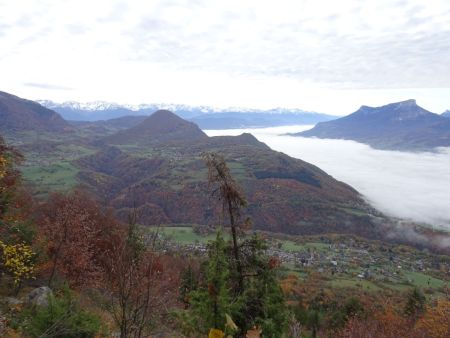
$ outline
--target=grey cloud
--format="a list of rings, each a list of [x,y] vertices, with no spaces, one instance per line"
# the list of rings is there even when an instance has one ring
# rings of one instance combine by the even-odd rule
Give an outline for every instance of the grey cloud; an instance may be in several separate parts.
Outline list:
[[[427,247],[431,246],[444,249],[446,252],[450,247],[450,236],[446,236],[445,234],[436,234],[431,238],[420,233],[416,229],[415,224],[411,224],[410,222],[400,221],[394,221],[393,223],[384,225],[384,229],[386,237],[392,239],[414,243],[418,244],[422,246]]]
[[[27,28],[33,26],[35,23],[36,18],[34,17],[36,16],[31,13],[30,14],[26,14],[19,17],[15,22],[15,26],[23,27]]]
[[[72,90],[74,89],[69,87],[63,86],[50,84],[42,83],[29,82],[22,84],[25,86],[32,87],[49,90]]]
[[[338,7],[324,8],[322,13],[308,12],[308,5],[298,9],[298,16],[270,16],[266,7],[261,15],[262,4],[244,2],[236,7],[224,5],[216,8],[212,1],[200,0],[193,1],[172,0],[156,2],[147,8],[145,4],[140,8],[124,1],[112,2],[103,13],[94,15],[94,22],[67,22],[49,31],[40,30],[46,20],[51,22],[52,16],[58,17],[57,9],[46,17],[35,14],[46,9],[45,5],[28,10],[28,14],[17,19],[16,24],[21,27],[32,25],[27,36],[21,34],[16,45],[10,49],[10,55],[23,53],[27,44],[30,51],[38,50],[41,42],[46,48],[54,35],[60,45],[59,33],[65,34],[68,42],[72,36],[86,34],[87,46],[94,46],[97,55],[108,54],[112,51],[118,51],[116,59],[125,61],[161,64],[165,69],[218,72],[232,75],[285,77],[337,88],[444,88],[449,86],[450,70],[448,63],[450,56],[450,8],[432,16],[418,1],[375,1],[374,11],[393,15],[392,22],[373,22],[367,15],[366,1],[356,2],[343,9]],[[105,37],[104,29],[99,27],[106,24],[119,34]]]
[[[404,14],[405,22],[395,28],[372,36],[370,32],[371,28],[364,20],[360,20],[360,28],[352,34],[343,35],[337,32],[336,26],[340,20],[346,19],[335,13],[319,20],[319,26],[325,30],[317,32],[318,19],[305,17],[294,23],[283,23],[267,25],[257,22],[253,11],[226,12],[212,25],[205,25],[204,32],[200,34],[188,33],[182,23],[174,22],[164,17],[164,6],[144,19],[129,34],[132,48],[139,51],[135,58],[142,60],[160,62],[169,62],[176,67],[183,69],[222,71],[233,74],[265,75],[282,76],[315,82],[332,84],[338,87],[350,84],[357,88],[376,88],[383,87],[394,88],[417,87],[449,87],[450,70],[447,66],[450,46],[450,26],[444,28],[433,22],[432,18],[423,15],[424,6],[410,5],[406,2],[400,2],[395,5],[404,8],[408,14]],[[233,25],[244,22],[253,23],[259,32],[251,41],[242,40],[231,34]],[[353,11],[362,11],[363,5],[353,7]],[[304,41],[316,41],[313,45]]]
[[[4,24],[0,24],[0,36],[3,36],[7,34],[8,30],[12,28],[12,26],[10,25]]]
[[[124,17],[129,9],[129,5],[125,2],[120,1],[120,2],[115,3],[111,8],[107,14],[99,18],[98,21],[101,23],[109,23],[119,21]]]
[[[86,34],[89,30],[90,29],[86,26],[78,24],[69,24],[65,26],[65,27],[69,34],[78,35]]]

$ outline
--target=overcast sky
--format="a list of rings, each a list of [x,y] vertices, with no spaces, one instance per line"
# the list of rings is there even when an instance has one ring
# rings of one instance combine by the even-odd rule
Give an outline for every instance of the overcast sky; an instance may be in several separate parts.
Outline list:
[[[376,106],[413,97],[426,109],[439,113],[450,108],[450,0],[444,0],[320,0],[302,1],[226,0],[104,1],[98,0],[50,1],[0,0],[0,89],[31,99],[73,100],[80,101],[104,100],[122,103],[180,103],[223,107],[240,106],[259,108],[292,107],[340,115],[351,113],[363,104]]]

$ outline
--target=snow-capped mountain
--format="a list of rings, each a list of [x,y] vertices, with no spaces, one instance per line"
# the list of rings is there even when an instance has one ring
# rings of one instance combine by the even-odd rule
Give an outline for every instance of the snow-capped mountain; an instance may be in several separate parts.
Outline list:
[[[81,110],[92,111],[116,109],[124,108],[132,110],[136,110],[138,109],[132,109],[135,107],[133,106],[119,105],[119,104],[103,101],[96,101],[83,103],[74,101],[68,101],[60,103],[57,103],[50,100],[37,100],[38,103],[50,109],[59,108],[63,108],[75,110]]]
[[[192,106],[181,104],[175,104],[157,103],[133,105],[125,104],[120,104],[102,101],[98,101],[83,103],[72,101],[57,103],[47,100],[38,100],[40,104],[61,114],[66,120],[81,121],[91,121],[106,120],[125,116],[150,115],[154,112],[161,109],[172,111],[181,117],[192,121],[198,124],[202,129],[221,129],[247,127],[263,127],[298,124],[312,124],[333,119],[334,117],[328,115],[296,109],[280,108],[275,108],[267,110],[235,107],[229,108],[221,108],[206,106]]]

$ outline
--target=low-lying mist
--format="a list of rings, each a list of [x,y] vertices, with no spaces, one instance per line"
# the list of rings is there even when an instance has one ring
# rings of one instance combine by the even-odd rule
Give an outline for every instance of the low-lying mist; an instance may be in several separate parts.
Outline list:
[[[272,128],[254,129],[210,130],[205,131],[209,136],[228,135],[238,135],[244,132],[249,132],[275,150],[283,152],[293,157],[307,161],[319,167],[337,179],[351,185],[367,198],[372,205],[387,215],[427,223],[437,228],[450,229],[450,148],[442,148],[436,153],[427,152],[417,153],[377,150],[357,142],[346,140],[318,139],[288,136],[284,134],[310,129],[313,126],[289,126]]]

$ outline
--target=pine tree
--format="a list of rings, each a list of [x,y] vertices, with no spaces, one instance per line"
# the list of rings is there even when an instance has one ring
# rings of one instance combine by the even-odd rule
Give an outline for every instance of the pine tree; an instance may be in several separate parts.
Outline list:
[[[416,287],[415,288],[411,290],[408,294],[408,296],[404,311],[406,315],[415,317],[416,316],[423,313],[425,309],[425,303],[426,299],[424,295],[421,290]]]
[[[243,268],[245,273],[245,290],[241,301],[242,307],[239,311],[241,315],[245,316],[245,322],[248,326],[243,329],[247,330],[253,327],[258,327],[262,329],[264,337],[279,337],[286,327],[287,321],[287,315],[282,290],[278,283],[277,268],[279,263],[276,259],[267,257],[265,250],[267,249],[266,241],[255,235],[244,241],[242,245]],[[240,322],[237,318],[238,327]]]
[[[229,217],[231,232],[231,241],[226,244],[219,230],[215,241],[210,243],[208,253],[207,267],[205,273],[207,284],[199,287],[196,291],[190,293],[190,310],[187,316],[190,322],[189,326],[198,328],[198,332],[205,334],[211,329],[218,329],[226,333],[230,333],[230,326],[235,331],[233,337],[245,337],[249,330],[258,331],[262,330],[263,337],[281,337],[286,327],[287,317],[282,291],[278,283],[277,273],[278,261],[265,255],[267,247],[265,241],[255,235],[248,239],[238,238],[239,233],[241,210],[246,204],[244,194],[233,178],[225,161],[220,155],[208,153],[205,157],[209,171],[209,182],[217,187],[213,193],[223,204],[223,211]],[[231,320],[226,320],[227,314],[236,324],[225,324]]]
[[[211,328],[225,330],[226,314],[232,315],[233,311],[232,306],[233,302],[230,296],[230,290],[228,286],[229,272],[229,266],[225,252],[226,244],[219,230],[215,240],[210,243],[208,247],[208,259],[205,273],[206,283],[190,294],[191,300],[191,319],[192,325],[204,334],[208,333]]]
[[[180,301],[184,303],[185,308],[188,308],[190,304],[190,293],[198,289],[198,281],[196,276],[192,268],[191,264],[189,264],[187,268],[181,273],[181,278],[179,290],[180,296]]]

